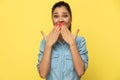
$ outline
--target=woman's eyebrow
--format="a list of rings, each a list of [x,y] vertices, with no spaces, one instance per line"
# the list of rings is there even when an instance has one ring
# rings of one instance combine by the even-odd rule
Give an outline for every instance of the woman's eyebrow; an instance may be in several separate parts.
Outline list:
[[[58,12],[54,12],[53,14],[58,14]]]
[[[62,12],[62,14],[70,14],[67,12]],[[58,14],[58,12],[54,12],[53,14]]]
[[[63,12],[63,14],[70,14],[67,12]]]

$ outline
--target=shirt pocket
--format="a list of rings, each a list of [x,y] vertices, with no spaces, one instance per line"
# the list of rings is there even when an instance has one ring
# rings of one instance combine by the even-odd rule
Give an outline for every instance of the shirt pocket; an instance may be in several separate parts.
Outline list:
[[[56,69],[58,65],[58,55],[52,55],[51,58],[51,69]]]
[[[69,55],[67,55],[66,58],[66,70],[69,71],[73,71],[74,67],[72,59],[73,58]]]

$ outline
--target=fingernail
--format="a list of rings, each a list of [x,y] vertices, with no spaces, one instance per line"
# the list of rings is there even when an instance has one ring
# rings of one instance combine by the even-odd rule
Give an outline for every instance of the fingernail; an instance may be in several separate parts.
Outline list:
[[[80,31],[78,28],[78,33]]]

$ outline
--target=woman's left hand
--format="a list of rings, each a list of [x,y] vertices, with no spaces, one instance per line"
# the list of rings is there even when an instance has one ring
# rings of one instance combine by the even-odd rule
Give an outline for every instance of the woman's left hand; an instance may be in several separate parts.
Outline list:
[[[67,27],[68,26],[62,25],[61,28],[61,33],[64,40],[70,45],[73,45],[71,44],[75,43],[75,41],[79,31],[79,29],[77,30],[75,34],[72,34]]]

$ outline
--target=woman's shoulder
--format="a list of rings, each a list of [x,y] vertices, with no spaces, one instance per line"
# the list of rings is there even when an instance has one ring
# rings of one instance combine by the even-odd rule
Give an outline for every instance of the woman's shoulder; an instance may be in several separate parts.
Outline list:
[[[77,46],[80,46],[82,44],[86,44],[86,40],[85,37],[81,36],[77,36],[76,38],[76,42]]]
[[[80,42],[86,39],[84,38],[86,37],[81,36],[77,36],[76,38],[76,42]]]
[[[41,44],[45,44],[45,39],[42,38],[40,42]]]
[[[41,39],[40,44],[40,50],[43,51],[44,51],[45,44],[45,40],[43,39]]]
[[[40,42],[40,46],[44,46],[45,44],[45,39],[41,39]]]

